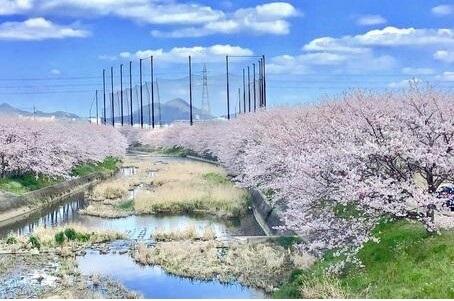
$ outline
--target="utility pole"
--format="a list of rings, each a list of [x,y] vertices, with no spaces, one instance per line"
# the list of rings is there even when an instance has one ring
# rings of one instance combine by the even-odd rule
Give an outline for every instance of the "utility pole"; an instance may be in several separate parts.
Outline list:
[[[256,112],[256,66],[254,62],[253,65],[253,96],[254,108],[254,112]]]
[[[189,91],[190,109],[190,124],[192,127],[193,123],[193,119],[192,102],[192,67],[191,56],[189,56]]]
[[[265,55],[262,56],[263,75],[263,87],[264,105],[266,109],[267,104],[266,81],[266,68]]]
[[[238,88],[238,115],[241,114],[241,90],[242,89]]]
[[[112,100],[111,98],[112,112],[112,126],[115,126],[115,117],[114,100],[114,90],[113,73],[113,67],[111,67],[111,94]]]
[[[96,105],[96,123],[99,124],[99,123],[98,119],[99,120],[98,105],[98,91],[97,89],[95,93]]]
[[[251,94],[250,87],[251,89],[250,84],[250,68],[251,67],[247,66],[247,70],[248,82],[248,102],[249,114],[251,111]]]
[[[159,109],[158,118],[159,125],[160,127],[162,126],[161,111],[161,107],[160,96],[159,89],[158,80],[156,77],[156,88],[158,104],[158,111]]]
[[[132,83],[132,61],[130,61],[129,64],[129,75],[130,97],[130,124],[133,128],[134,123],[133,116],[133,100]]]
[[[155,121],[154,102],[154,68],[153,55],[152,57],[151,55],[150,60],[151,66],[150,64],[151,70],[151,116],[152,128],[156,127],[155,126]]]
[[[103,123],[105,126],[106,122],[106,88],[105,73],[105,69],[103,69]]]
[[[121,64],[120,67],[120,99],[121,117],[121,126],[125,125],[124,124],[124,117],[123,98],[123,64]]]
[[[202,87],[203,85],[202,92],[202,109],[209,114],[211,114],[211,110],[210,106],[208,88],[208,78],[206,65],[205,63],[203,67],[202,78],[202,83],[203,81]]]
[[[142,73],[142,59],[139,60],[140,66],[140,101],[140,120],[141,128],[143,128],[143,123],[144,125],[143,118],[143,96]]]
[[[243,68],[243,96],[243,113],[246,113],[246,92],[245,75],[245,69]]]
[[[226,86],[227,104],[227,118],[229,121],[230,117],[230,99],[229,82],[229,58],[227,54],[226,59]]]

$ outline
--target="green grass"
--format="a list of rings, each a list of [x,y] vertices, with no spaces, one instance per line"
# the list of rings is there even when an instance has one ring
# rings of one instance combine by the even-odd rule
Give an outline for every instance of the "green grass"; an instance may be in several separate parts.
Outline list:
[[[203,180],[204,179],[210,184],[216,185],[221,184],[226,184],[230,183],[229,179],[225,176],[221,174],[214,172],[210,172],[202,175]]]
[[[116,206],[115,207],[122,210],[127,210],[127,211],[135,209],[134,208],[134,201],[132,200],[128,200],[123,202],[122,202]]]
[[[49,178],[50,177],[40,176],[36,177],[35,175],[29,174],[18,176],[9,176],[4,178],[0,178],[0,190],[10,192],[19,195],[23,194],[27,192],[39,189],[59,182],[59,179]]]
[[[36,176],[32,174],[23,174],[25,175],[9,176],[0,179],[0,191],[4,191],[13,193],[17,195],[21,195],[28,192],[46,187],[57,183],[64,180],[61,178],[53,178],[45,176]],[[81,164],[73,168],[71,175],[73,176],[81,177],[95,172],[112,171],[117,168],[119,160],[112,157],[107,157],[103,162],[97,163],[89,163]]]
[[[379,243],[369,242],[359,251],[358,256],[364,264],[364,268],[354,268],[346,272],[346,274],[338,277],[342,289],[348,297],[379,298],[454,298],[454,231],[444,231],[440,235],[427,233],[421,224],[402,221],[381,224],[375,229],[375,233],[380,239]],[[301,293],[301,288],[305,283],[323,279],[325,267],[335,261],[333,257],[326,255],[324,259],[315,264],[309,271],[296,271],[293,278],[277,292],[273,295],[277,298],[292,297],[304,297]]]
[[[112,171],[116,169],[118,167],[119,159],[111,157],[107,157],[104,161],[97,163],[87,163],[81,164],[73,168],[72,173],[73,176],[77,176],[81,177],[95,172]]]

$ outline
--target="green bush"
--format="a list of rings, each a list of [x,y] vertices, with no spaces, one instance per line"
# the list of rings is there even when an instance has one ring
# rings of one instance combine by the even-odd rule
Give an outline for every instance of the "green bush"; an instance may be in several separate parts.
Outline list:
[[[65,240],[65,236],[64,232],[61,231],[61,232],[56,233],[55,236],[55,240],[58,245],[62,245],[63,244]]]
[[[10,245],[15,244],[17,243],[17,239],[13,236],[9,236],[6,241],[6,244]]]
[[[33,235],[29,237],[29,243],[31,243],[32,247],[35,248],[40,249],[41,247],[41,243],[39,238],[35,236],[34,237]]]
[[[85,242],[89,241],[90,237],[90,234],[76,233],[76,240],[80,242]]]
[[[72,228],[68,228],[64,230],[64,234],[68,240],[72,240],[70,241],[76,240],[77,236],[77,232],[73,229]]]

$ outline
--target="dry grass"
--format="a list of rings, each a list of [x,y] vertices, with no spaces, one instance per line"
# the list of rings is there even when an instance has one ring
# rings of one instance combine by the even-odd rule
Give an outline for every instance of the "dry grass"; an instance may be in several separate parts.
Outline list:
[[[131,215],[135,212],[128,210],[120,209],[111,205],[96,204],[95,202],[95,204],[91,204],[86,207],[85,209],[79,210],[79,213],[82,214],[106,218],[117,218],[126,217]]]
[[[108,199],[116,199],[125,197],[127,195],[129,187],[129,183],[121,179],[114,179],[116,180],[111,180],[103,182],[95,186],[90,194],[90,198],[95,201],[102,201]]]
[[[188,162],[186,163],[172,163],[165,166],[159,171],[153,179],[153,184],[157,186],[151,191],[143,191],[138,193],[135,200],[135,211],[141,214],[160,213],[168,213],[195,212],[200,211],[223,216],[240,216],[246,207],[247,199],[247,192],[241,189],[236,187],[230,182],[226,178],[225,172],[220,168],[212,165],[203,163]]]
[[[300,293],[303,298],[308,299],[344,299],[348,297],[345,291],[342,287],[340,282],[338,278],[326,276],[318,279],[312,278],[301,282],[300,289]]]
[[[192,225],[180,230],[167,231],[159,229],[155,230],[152,236],[153,239],[157,241],[170,241],[193,240],[199,240],[206,241],[215,239],[215,233],[212,227],[210,226],[205,227],[202,233],[199,233],[194,225]]]
[[[288,278],[294,268],[289,251],[280,246],[269,243],[254,243],[234,242],[224,243],[217,241],[212,240],[192,242],[187,241],[171,242],[159,242],[155,247],[149,248],[143,245],[138,245],[134,253],[135,260],[143,264],[160,265],[169,272],[174,274],[206,280],[216,278],[224,282],[238,281],[246,285],[261,288],[271,292]]]
[[[66,246],[70,247],[73,246],[81,246],[111,241],[119,239],[124,239],[127,237],[123,234],[118,232],[105,230],[93,230],[78,224],[69,224],[61,227],[49,228],[39,227],[34,231],[32,236],[37,238],[39,241],[42,248],[50,248]],[[57,233],[65,231],[67,229],[74,229],[78,234],[86,237],[86,240],[76,240],[70,241],[66,239],[63,244],[57,244],[55,237]],[[12,245],[8,245],[5,241],[1,242],[2,247],[6,249],[30,249],[31,247],[29,236],[23,236],[19,235],[15,237],[16,243]]]

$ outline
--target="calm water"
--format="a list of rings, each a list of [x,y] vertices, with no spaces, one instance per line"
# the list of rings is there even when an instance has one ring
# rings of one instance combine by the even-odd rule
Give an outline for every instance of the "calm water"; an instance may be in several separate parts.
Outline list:
[[[76,223],[93,229],[112,230],[125,233],[132,239],[149,239],[152,233],[156,230],[161,230],[172,231],[180,229],[184,229],[190,226],[195,228],[201,234],[207,226],[214,230],[217,237],[227,237],[235,235],[245,235],[249,236],[258,235],[263,235],[262,231],[251,214],[244,217],[239,220],[221,220],[208,216],[190,216],[186,215],[176,216],[146,215],[137,216],[133,215],[125,218],[109,219],[84,215],[80,215],[78,211],[86,206],[83,193],[70,197],[61,203],[35,213],[26,219],[15,223],[5,227],[0,228],[0,238],[5,237],[10,233],[26,235],[31,233],[38,227],[55,227],[71,223]]]
[[[101,255],[95,251],[91,251],[84,256],[78,258],[78,265],[81,273],[86,275],[95,274],[99,274],[107,276],[122,283],[125,287],[142,295],[146,298],[266,298],[262,291],[250,288],[236,283],[232,284],[223,284],[218,281],[200,281],[182,277],[174,276],[165,272],[163,269],[157,266],[144,266],[137,264],[128,254],[122,255],[115,254]]]

